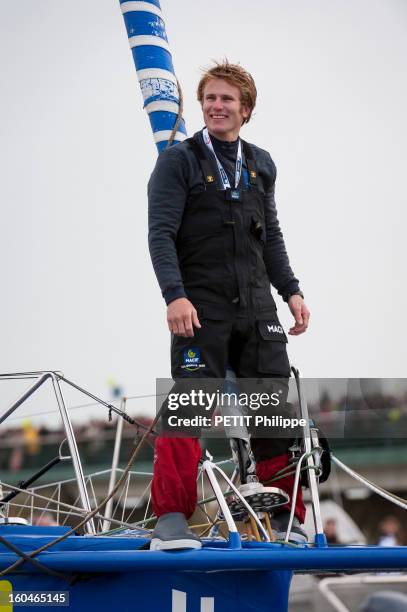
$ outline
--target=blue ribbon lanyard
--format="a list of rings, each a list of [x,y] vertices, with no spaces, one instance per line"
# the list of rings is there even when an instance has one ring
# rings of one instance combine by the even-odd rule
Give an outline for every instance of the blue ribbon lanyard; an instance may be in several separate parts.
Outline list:
[[[223,188],[224,190],[231,189],[231,186],[227,175],[223,167],[217,157],[212,143],[209,134],[208,129],[205,127],[203,130],[203,138],[206,145],[212,153],[214,155],[222,182]],[[241,140],[239,139],[237,155],[235,171],[235,184],[234,188],[237,189],[239,185],[241,175],[242,167],[242,151]]]

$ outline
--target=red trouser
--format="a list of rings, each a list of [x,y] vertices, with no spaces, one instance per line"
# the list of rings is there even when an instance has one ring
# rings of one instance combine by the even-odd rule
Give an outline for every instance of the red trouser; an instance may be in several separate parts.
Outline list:
[[[184,438],[158,437],[155,444],[154,475],[151,489],[153,510],[157,517],[170,512],[181,512],[188,518],[193,514],[197,501],[197,477],[198,465],[201,454],[201,447],[197,438]],[[256,465],[256,471],[260,481],[267,481],[278,471],[288,465],[288,455],[284,454],[273,458],[261,461]],[[269,486],[281,488],[292,498],[294,475],[285,477],[273,482]],[[302,500],[302,492],[299,488],[295,506],[295,514],[302,524],[305,517],[305,507]],[[285,508],[290,508],[292,504],[287,504]]]

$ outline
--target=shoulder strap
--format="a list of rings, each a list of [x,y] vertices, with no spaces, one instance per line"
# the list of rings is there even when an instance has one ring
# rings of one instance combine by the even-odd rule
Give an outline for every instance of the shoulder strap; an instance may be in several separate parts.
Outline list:
[[[257,168],[253,154],[252,148],[247,142],[242,140],[243,150],[245,155],[247,168],[249,173],[249,181],[252,186],[257,186]]]
[[[207,158],[203,149],[198,143],[195,138],[191,137],[185,140],[194,152],[196,156],[201,167],[206,187],[214,188],[218,189],[219,185],[218,184],[219,180],[217,172],[214,172],[213,166]]]

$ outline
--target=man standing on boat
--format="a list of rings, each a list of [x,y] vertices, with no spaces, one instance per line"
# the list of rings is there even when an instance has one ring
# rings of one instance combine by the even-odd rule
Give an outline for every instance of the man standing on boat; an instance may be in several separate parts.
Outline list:
[[[268,152],[241,140],[239,136],[241,127],[250,120],[257,94],[253,77],[240,66],[223,62],[206,71],[199,82],[197,95],[202,107],[205,127],[191,138],[162,152],[159,157],[149,183],[149,246],[154,269],[167,306],[167,322],[172,335],[171,352],[172,377],[175,381],[198,378],[224,379],[229,363],[239,379],[290,378],[290,367],[286,349],[287,339],[277,317],[276,306],[270,291],[270,282],[288,305],[295,321],[288,334],[298,335],[306,331],[310,314],[290,265],[278,220],[274,196],[276,168]],[[188,529],[187,520],[195,510],[197,500],[196,481],[201,449],[197,437],[162,437],[157,438],[152,489],[153,510],[159,519],[153,534],[152,549],[200,548],[200,540]],[[256,462],[256,472],[261,482],[266,482],[288,464],[291,439],[252,437],[251,446]],[[295,503],[295,516],[291,536],[297,541],[306,541],[306,535],[301,526],[306,515],[300,490]],[[272,518],[272,527],[280,538],[287,529],[290,505],[277,509]],[[294,478],[289,476],[272,482],[291,497]]]

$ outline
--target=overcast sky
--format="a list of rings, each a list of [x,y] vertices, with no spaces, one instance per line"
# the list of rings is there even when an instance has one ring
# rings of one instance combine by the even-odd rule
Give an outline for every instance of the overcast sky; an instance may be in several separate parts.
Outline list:
[[[94,392],[108,397],[107,378],[114,377],[130,395],[155,393],[155,378],[169,376],[169,337],[165,320],[165,307],[151,266],[147,246],[147,210],[146,185],[157,155],[139,88],[119,3],[112,0],[24,0],[4,4],[0,10],[1,97],[1,249],[2,275],[0,372],[57,369]],[[257,110],[241,136],[270,151],[278,170],[276,193],[279,214],[292,266],[300,281],[313,317],[307,334],[290,340],[290,359],[309,377],[406,377],[406,326],[407,296],[405,275],[406,213],[407,4],[401,0],[278,0],[198,2],[161,0],[176,73],[184,89],[186,126],[190,134],[202,127],[201,111],[194,95],[201,68],[222,57],[240,63],[254,75],[259,93]],[[291,325],[291,314],[280,299],[279,316],[285,327]],[[145,407],[144,399],[133,406]]]

